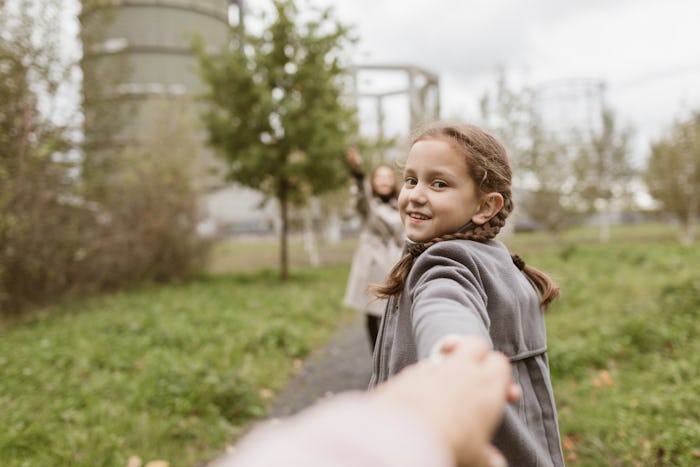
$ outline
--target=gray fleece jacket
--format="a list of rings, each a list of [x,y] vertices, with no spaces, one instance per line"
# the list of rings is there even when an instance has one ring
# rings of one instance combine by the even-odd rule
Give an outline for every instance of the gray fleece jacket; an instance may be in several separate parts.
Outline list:
[[[551,384],[546,347],[545,323],[537,292],[524,273],[514,265],[507,249],[501,242],[493,240],[483,243],[466,240],[441,241],[430,247],[417,258],[409,274],[402,295],[389,300],[381,325],[373,359],[373,371],[370,387],[386,380],[407,366],[427,357],[440,339],[449,334],[480,335],[488,339],[493,348],[506,354],[512,363],[514,380],[522,389],[523,395],[519,402],[507,406],[503,422],[494,439],[494,445],[504,454],[510,466],[564,466],[556,410]]]

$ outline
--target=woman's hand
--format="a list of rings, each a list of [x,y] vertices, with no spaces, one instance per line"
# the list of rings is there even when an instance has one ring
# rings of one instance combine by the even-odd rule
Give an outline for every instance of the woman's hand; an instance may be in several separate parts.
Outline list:
[[[346,159],[353,172],[362,172],[362,158],[358,150],[354,147],[351,147],[346,150]]]

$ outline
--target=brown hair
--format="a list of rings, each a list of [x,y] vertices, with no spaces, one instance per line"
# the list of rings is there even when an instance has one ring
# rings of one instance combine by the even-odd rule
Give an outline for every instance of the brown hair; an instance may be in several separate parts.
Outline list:
[[[481,225],[472,224],[468,230],[440,236],[423,243],[414,243],[409,245],[407,252],[392,269],[383,285],[376,285],[371,288],[379,298],[384,298],[399,295],[403,289],[408,274],[416,258],[425,250],[436,243],[447,240],[462,239],[484,242],[494,238],[505,224],[506,219],[514,208],[511,190],[511,170],[505,148],[492,136],[476,126],[462,123],[444,122],[435,122],[418,129],[411,141],[411,146],[420,140],[441,140],[447,142],[458,153],[464,156],[470,175],[477,184],[477,196],[480,198],[491,192],[500,193],[504,201],[502,209],[488,221]],[[544,273],[525,263],[517,256],[513,255],[513,261],[528,277],[540,293],[541,305],[545,307],[552,301],[559,297],[559,288],[555,282]]]

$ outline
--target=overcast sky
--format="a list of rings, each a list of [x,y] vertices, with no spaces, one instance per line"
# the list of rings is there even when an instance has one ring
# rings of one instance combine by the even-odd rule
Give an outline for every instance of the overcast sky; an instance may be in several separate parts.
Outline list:
[[[639,157],[645,157],[650,140],[657,138],[683,112],[700,108],[700,0],[339,0],[296,0],[300,8],[332,5],[337,19],[354,27],[359,40],[351,59],[358,64],[410,64],[430,70],[440,76],[442,117],[478,120],[478,100],[485,91],[493,88],[497,67],[504,67],[514,85],[526,85],[540,89],[553,89],[553,83],[570,83],[576,80],[606,83],[604,99],[619,115],[622,121],[636,130],[634,145]],[[397,98],[388,102],[388,131],[401,131],[408,126],[406,103]],[[402,87],[386,77],[376,78],[361,85],[368,91],[377,86]],[[271,4],[270,0],[244,0],[247,10],[257,11]],[[74,15],[78,12],[77,2],[71,0],[65,14]],[[365,126],[373,126],[372,117],[365,119]]]
[[[475,119],[478,115],[478,99],[493,83],[497,68],[503,66],[514,82],[539,87],[575,80],[598,80],[606,83],[605,102],[618,112],[623,122],[636,128],[635,146],[644,150],[683,110],[700,109],[700,1],[696,0],[435,0],[430,2],[415,0],[302,0],[299,4],[334,5],[336,16],[344,23],[353,25],[360,40],[353,58],[357,63],[382,63],[411,64],[429,69],[440,76],[442,116]]]

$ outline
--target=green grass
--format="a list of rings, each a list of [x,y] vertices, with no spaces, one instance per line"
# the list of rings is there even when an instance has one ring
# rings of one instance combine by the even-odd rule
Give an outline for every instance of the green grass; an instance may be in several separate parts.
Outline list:
[[[174,466],[196,466],[216,457],[256,419],[264,415],[271,401],[267,395],[281,389],[293,373],[294,361],[323,343],[338,324],[353,315],[340,306],[353,243],[321,247],[323,264],[340,264],[314,269],[304,267],[303,251],[294,253],[292,281],[281,285],[274,270],[203,276],[184,284],[146,287],[139,290],[66,303],[38,311],[29,318],[0,330],[0,458],[2,466],[45,465],[124,466],[132,454],[147,460],[166,459]],[[595,228],[567,231],[554,240],[542,233],[503,238],[526,261],[550,273],[562,285],[563,297],[547,313],[550,362],[567,464],[578,466],[696,466],[700,461],[700,248],[676,245],[673,231],[665,225],[615,229],[609,244],[599,244]],[[270,250],[270,243],[222,244],[216,252],[220,266],[242,270],[276,264],[276,254],[266,258],[261,252]]]
[[[209,268],[212,272],[253,271],[262,268],[277,268],[280,260],[280,251],[279,239],[272,237],[237,239],[223,241],[216,245],[210,256]],[[316,246],[320,262],[322,266],[348,264],[356,248],[356,238],[352,238],[333,243],[318,241]],[[302,241],[295,236],[291,236],[289,243],[289,261],[292,266],[303,268],[311,266],[309,255],[305,249]]]
[[[700,464],[700,269],[700,250],[697,245],[684,247],[648,231],[616,238],[606,244],[564,238],[549,248],[532,255],[527,254],[527,240],[514,242],[527,261],[551,273],[562,286],[562,299],[547,312],[547,321],[551,369],[567,463],[571,465],[591,466],[666,465],[693,466]]]
[[[269,399],[264,396],[281,388],[293,372],[294,362],[322,343],[336,326],[351,315],[340,306],[347,268],[294,271],[290,282],[279,284],[276,271],[204,277],[181,285],[153,287],[66,304],[37,313],[33,319],[7,327],[0,335],[0,465],[7,466],[86,465],[125,466],[130,455],[137,455],[145,460],[166,459],[174,466],[191,466],[222,455],[226,444],[236,438],[250,421],[264,415]]]

